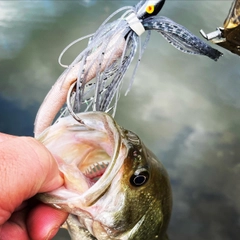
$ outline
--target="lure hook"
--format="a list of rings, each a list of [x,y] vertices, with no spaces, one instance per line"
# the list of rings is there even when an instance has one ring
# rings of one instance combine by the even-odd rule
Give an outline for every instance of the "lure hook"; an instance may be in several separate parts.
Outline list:
[[[79,122],[79,123],[84,125],[83,119],[82,121],[75,113],[72,107],[72,102],[71,104],[72,98],[73,93],[74,95],[74,91],[76,94],[76,88],[77,82],[75,81],[76,82],[72,83],[68,91],[66,105],[67,103],[67,108],[69,112],[75,120]]]

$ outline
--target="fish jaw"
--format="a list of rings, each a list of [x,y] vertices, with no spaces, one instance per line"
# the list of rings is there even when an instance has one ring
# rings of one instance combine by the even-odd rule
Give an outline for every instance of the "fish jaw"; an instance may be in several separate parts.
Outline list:
[[[122,143],[121,130],[112,117],[105,113],[101,112],[87,112],[78,114],[78,116],[84,123],[84,125],[79,123],[70,116],[62,118],[60,118],[58,122],[47,129],[37,139],[44,144],[51,152],[54,156],[55,155],[62,160],[57,160],[59,169],[63,174],[65,181],[65,185],[57,190],[47,193],[41,194],[39,197],[42,201],[53,205],[58,208],[61,208],[71,213],[75,213],[76,209],[80,208],[82,209],[90,205],[98,199],[106,190],[121,167],[127,154],[127,149]],[[103,165],[106,167],[95,183],[90,177],[95,173],[89,173],[89,168],[95,170]]]
[[[83,208],[81,212],[74,212],[82,227],[87,229],[98,240],[116,239],[123,240],[144,240],[148,235],[148,239],[156,239],[163,240],[167,239],[166,233],[171,213],[172,202],[171,193],[171,189],[168,176],[163,166],[149,150],[148,150],[137,136],[126,129],[123,133],[123,141],[128,150],[128,154],[126,157],[122,166],[103,195],[95,202],[90,206]],[[143,186],[133,186],[130,182],[131,176],[145,166],[149,172],[149,180]]]

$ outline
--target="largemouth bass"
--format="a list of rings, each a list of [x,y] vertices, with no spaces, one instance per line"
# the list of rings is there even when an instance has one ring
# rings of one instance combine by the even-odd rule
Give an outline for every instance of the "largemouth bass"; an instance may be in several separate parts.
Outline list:
[[[62,160],[58,162],[60,171],[64,174],[65,185],[57,190],[39,195],[40,200],[55,207],[70,213],[66,224],[72,239],[96,239],[100,240],[115,239],[124,240],[159,239],[164,240],[168,239],[166,233],[171,213],[172,202],[171,189],[167,173],[162,165],[136,134],[119,126],[111,116],[102,112],[87,112],[77,114],[84,124],[80,124],[70,116],[60,118],[57,123],[46,129],[38,138],[53,154],[60,156]]]

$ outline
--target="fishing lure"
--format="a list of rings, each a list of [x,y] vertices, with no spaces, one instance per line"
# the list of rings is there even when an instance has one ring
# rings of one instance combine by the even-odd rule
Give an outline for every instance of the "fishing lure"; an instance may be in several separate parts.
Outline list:
[[[202,30],[200,30],[200,32],[205,39],[210,40],[214,43],[234,53],[235,54],[240,55],[240,0],[234,0],[229,11],[229,13],[227,17],[224,22],[223,27],[219,27],[214,31],[208,34],[207,34]]]
[[[99,111],[110,112],[114,116],[116,111],[117,103],[120,96],[120,92],[124,76],[138,51],[138,60],[134,69],[126,94],[130,89],[142,56],[149,40],[152,30],[156,30],[170,43],[176,48],[184,53],[204,55],[216,61],[222,54],[217,50],[212,48],[190,32],[184,27],[165,17],[157,17],[166,0],[141,0],[135,7],[129,6],[121,8],[109,16],[94,33],[76,40],[67,46],[59,56],[59,64],[67,69],[64,72],[59,78],[47,96],[38,113],[35,124],[39,128],[34,131],[39,132],[52,122],[53,119],[64,103],[67,102],[68,110],[80,123],[81,121],[75,113],[83,111]],[[61,61],[63,54],[75,43],[84,39],[89,39],[87,47],[83,50],[69,66],[62,64]],[[110,22],[111,19],[122,11],[126,11],[117,20]],[[142,43],[141,35],[146,31],[146,36]],[[51,115],[46,113],[51,106]],[[55,109],[53,112],[53,105]]]

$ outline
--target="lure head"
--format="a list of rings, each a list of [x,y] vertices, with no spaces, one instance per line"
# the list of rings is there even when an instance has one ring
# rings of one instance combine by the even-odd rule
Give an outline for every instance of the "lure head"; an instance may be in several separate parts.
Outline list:
[[[153,16],[158,14],[162,8],[165,2],[165,0],[147,0],[140,2],[137,6],[137,15],[139,19],[144,19],[148,17]]]

